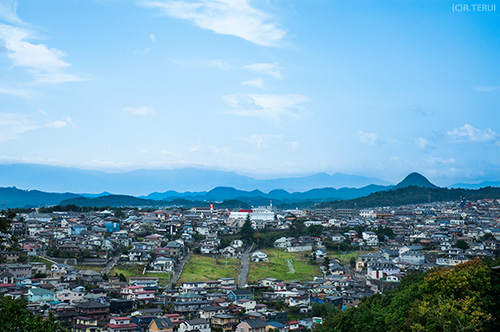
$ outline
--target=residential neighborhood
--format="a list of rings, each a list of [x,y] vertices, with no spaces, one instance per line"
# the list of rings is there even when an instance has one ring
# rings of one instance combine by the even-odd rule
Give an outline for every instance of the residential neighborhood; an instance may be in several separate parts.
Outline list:
[[[1,233],[0,293],[2,297],[26,298],[29,309],[47,316],[51,314],[72,331],[310,331],[324,319],[319,308],[327,306],[343,311],[356,306],[365,298],[393,289],[405,275],[442,266],[450,267],[475,258],[497,258],[500,242],[500,200],[489,200],[445,202],[358,210],[324,208],[283,210],[270,205],[246,209],[217,209],[213,207],[186,208],[172,207],[162,209],[112,208],[75,212],[38,209],[17,212],[8,233]]]

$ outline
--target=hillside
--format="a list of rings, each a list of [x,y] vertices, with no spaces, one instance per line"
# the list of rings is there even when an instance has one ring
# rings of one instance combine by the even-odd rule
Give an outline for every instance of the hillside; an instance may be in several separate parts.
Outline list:
[[[425,188],[413,186],[403,188],[377,192],[357,199],[320,203],[317,207],[348,208],[364,208],[380,206],[395,206],[443,201],[456,201],[464,198],[468,200],[488,199],[496,199],[500,198],[500,188],[487,187],[475,190],[463,189],[429,188]]]
[[[6,188],[0,188],[0,202],[4,208],[25,207],[32,207],[48,205],[55,205],[64,200],[81,197],[79,195],[70,193],[51,193],[35,190],[23,190],[12,187],[8,187]]]

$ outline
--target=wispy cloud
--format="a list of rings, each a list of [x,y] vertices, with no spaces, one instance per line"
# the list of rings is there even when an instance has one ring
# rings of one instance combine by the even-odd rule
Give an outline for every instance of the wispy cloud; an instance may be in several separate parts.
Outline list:
[[[156,42],[156,37],[152,32],[149,36],[149,38],[152,42]]]
[[[33,84],[74,82],[86,80],[89,78],[67,72],[70,64],[62,59],[67,55],[58,49],[50,48],[43,44],[35,44],[28,41],[35,38],[35,33],[27,29],[4,24],[0,24],[0,41],[4,46],[8,57],[12,62],[14,66],[26,68],[27,72],[34,77]]]
[[[308,98],[302,95],[290,94],[276,95],[278,94],[232,94],[223,97],[226,104],[233,108],[229,113],[241,116],[256,117],[270,120],[276,123],[279,123],[283,117],[288,117],[299,118],[303,110],[300,105],[308,100]]]
[[[425,150],[431,147],[432,145],[432,143],[428,140],[424,138],[421,137],[415,140],[415,144],[417,147],[418,148],[422,150]]]
[[[409,109],[410,111],[418,116],[423,117],[427,116],[427,112],[420,107],[421,106],[417,104],[413,104]]]
[[[358,138],[361,143],[367,145],[371,146],[375,146],[379,144],[380,143],[380,139],[377,133],[369,133],[361,131],[359,131],[358,134]]]
[[[127,113],[132,115],[143,116],[150,116],[155,114],[155,110],[149,107],[143,106],[141,107],[126,107],[122,109],[122,112]]]
[[[263,87],[264,80],[261,78],[255,78],[257,79],[253,79],[245,81],[244,81],[240,84],[245,85],[253,86],[261,88]]]
[[[244,68],[263,74],[265,74],[271,76],[275,79],[280,80],[282,77],[281,73],[281,69],[278,63],[255,63],[257,64],[253,64],[244,66]]]
[[[44,128],[48,128],[59,129],[67,127],[75,128],[76,127],[69,116],[64,120],[34,121],[35,116],[15,113],[0,113],[0,142],[12,140],[21,138],[22,134],[27,132]]]
[[[488,92],[500,90],[500,86],[474,86],[474,90],[476,91],[483,92]]]
[[[146,8],[157,9],[167,16],[187,20],[204,29],[210,30],[218,34],[228,35],[232,35],[262,46],[279,46],[286,35],[285,31],[279,27],[277,23],[272,22],[272,17],[268,14],[255,8],[250,5],[250,0],[213,0],[191,1],[182,0],[176,1],[163,0],[165,1],[139,1],[139,5]]]
[[[466,124],[461,127],[455,128],[453,130],[446,132],[446,136],[448,137],[450,141],[454,143],[473,142],[477,143],[481,142],[485,142],[495,140],[499,135],[490,129],[490,128],[483,130],[478,129],[468,124]]]
[[[27,89],[12,88],[7,86],[0,86],[0,94],[10,95],[16,97],[29,99],[34,97],[35,96],[39,94],[35,92]]]
[[[19,24],[23,24],[25,23],[18,17],[16,12],[17,10],[17,1],[13,0],[1,0],[0,3],[0,19],[4,20],[10,23]]]

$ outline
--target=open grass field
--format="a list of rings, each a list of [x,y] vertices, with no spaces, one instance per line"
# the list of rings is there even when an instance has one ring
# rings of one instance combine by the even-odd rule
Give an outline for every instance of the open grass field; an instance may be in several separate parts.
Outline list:
[[[239,259],[229,258],[227,260],[228,265],[226,267],[226,257],[219,258],[217,264],[215,258],[193,254],[185,266],[182,274],[178,282],[181,282],[215,280],[221,278],[233,277],[236,279],[238,276],[238,269],[240,261]]]
[[[312,280],[314,276],[320,276],[320,268],[316,265],[310,265],[309,262],[310,252],[291,253],[283,251],[283,249],[272,248],[261,250],[268,255],[269,261],[267,262],[250,262],[248,281],[249,284],[253,284],[258,282],[258,280],[270,277],[287,281],[288,280],[300,280],[298,281]],[[292,260],[291,264],[295,273],[290,273],[290,259]]]
[[[51,266],[55,263],[53,263],[44,258],[40,256],[30,256],[29,259],[30,262],[41,262],[45,264],[47,269],[50,270]],[[26,264],[28,261],[28,259],[26,259]]]
[[[75,265],[74,267],[81,270],[93,270],[99,273],[103,270],[105,266],[95,266],[79,265]]]
[[[335,258],[339,258],[341,261],[341,265],[349,264],[351,257],[354,257],[356,261],[358,257],[358,256],[364,252],[359,250],[355,251],[351,251],[344,254],[337,251],[335,251],[327,250],[327,257],[331,259]]]
[[[108,276],[113,276],[123,274],[127,279],[127,280],[131,277],[139,276],[143,276],[144,266],[139,264],[134,265],[116,264],[111,270]]]

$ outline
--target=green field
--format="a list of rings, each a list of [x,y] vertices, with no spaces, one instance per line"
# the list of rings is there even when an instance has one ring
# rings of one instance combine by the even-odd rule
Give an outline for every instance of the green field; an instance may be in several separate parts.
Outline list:
[[[79,265],[75,265],[74,267],[81,270],[93,270],[99,273],[103,270],[105,266],[95,266]]]
[[[144,266],[143,264],[130,265],[126,265],[116,264],[111,270],[108,276],[113,277],[117,275],[123,274],[127,279],[127,280],[131,277],[136,277],[143,276]]]
[[[351,251],[344,254],[337,251],[335,251],[327,250],[327,255],[328,259],[339,258],[341,262],[341,265],[349,264],[351,257],[354,257],[357,261],[358,256],[364,252],[359,250],[357,251]]]
[[[268,255],[269,261],[267,262],[251,262],[249,270],[248,281],[249,284],[253,284],[258,282],[258,280],[270,277],[283,280],[298,280],[303,281],[312,280],[314,276],[320,276],[320,269],[318,265],[310,265],[309,263],[310,251],[306,252],[292,253],[286,252],[282,249],[273,248],[261,250]],[[292,265],[295,272],[290,274],[290,270],[288,260],[292,258]]]
[[[217,263],[215,258],[198,255],[192,255],[184,267],[182,274],[178,282],[202,281],[215,280],[219,278],[234,277],[236,280],[238,275],[239,259],[231,258],[227,258],[227,267],[226,264],[226,257],[218,258]]]

